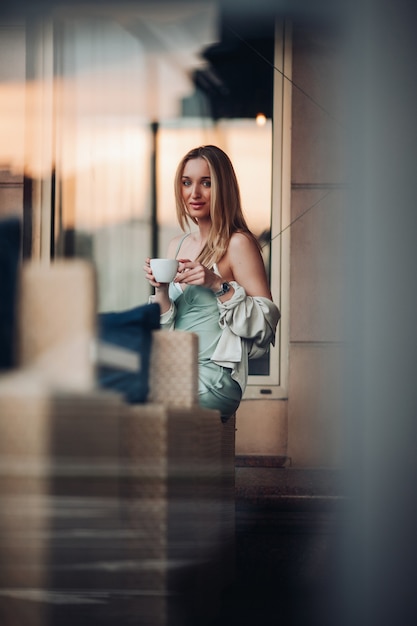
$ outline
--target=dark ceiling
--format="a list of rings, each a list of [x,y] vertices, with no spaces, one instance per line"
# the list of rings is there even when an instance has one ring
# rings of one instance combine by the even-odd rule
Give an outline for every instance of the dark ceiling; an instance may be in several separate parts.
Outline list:
[[[207,68],[196,70],[193,77],[196,88],[205,94],[208,100],[212,118],[216,120],[223,118],[255,118],[260,111],[268,118],[272,118],[273,98],[274,21],[245,23],[231,22],[223,20],[220,31],[221,37],[219,42],[206,48],[202,55],[208,64]]]

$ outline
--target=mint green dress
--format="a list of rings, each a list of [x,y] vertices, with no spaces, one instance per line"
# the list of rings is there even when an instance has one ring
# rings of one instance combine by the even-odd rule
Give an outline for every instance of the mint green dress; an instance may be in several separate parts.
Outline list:
[[[193,332],[199,336],[198,372],[199,380],[199,402],[201,406],[220,411],[222,418],[226,418],[234,413],[238,407],[247,384],[248,372],[248,359],[262,356],[275,341],[276,328],[280,315],[278,307],[268,298],[248,296],[243,287],[234,281],[230,281],[234,289],[232,297],[224,303],[218,300],[210,289],[200,286],[188,285],[183,290],[177,282],[169,285],[170,309],[161,315],[161,327],[167,329],[173,328]],[[175,257],[177,257],[183,241],[190,234],[186,234],[179,243]]]
[[[182,291],[178,284],[170,286],[170,295],[176,306],[175,329],[193,332],[197,334],[199,338],[198,362],[199,366],[199,404],[204,407],[219,410],[223,418],[232,415],[238,407],[241,400],[242,390],[240,386],[231,376],[231,369],[219,365],[211,360],[223,331],[219,324],[219,311],[216,298],[211,290],[204,287],[189,285]]]

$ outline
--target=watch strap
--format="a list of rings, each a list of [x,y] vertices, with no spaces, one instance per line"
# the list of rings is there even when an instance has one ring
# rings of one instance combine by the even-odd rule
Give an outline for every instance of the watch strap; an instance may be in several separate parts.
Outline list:
[[[214,292],[215,297],[220,297],[227,293],[230,290],[231,286],[228,282],[223,282],[221,287],[218,291]]]

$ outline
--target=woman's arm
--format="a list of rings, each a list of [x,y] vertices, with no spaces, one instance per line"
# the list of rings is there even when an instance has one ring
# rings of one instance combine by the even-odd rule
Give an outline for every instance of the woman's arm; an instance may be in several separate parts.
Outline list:
[[[151,297],[151,301],[160,304],[161,315],[168,313],[172,308],[172,302],[169,296],[169,283],[160,283],[156,281],[150,266],[150,258],[146,258],[144,267],[145,277],[149,283],[155,290],[155,294]],[[167,254],[167,258],[174,258],[175,254],[175,250],[181,237],[182,236],[178,236],[169,243]]]
[[[248,296],[259,296],[272,300],[272,296],[269,285],[262,256],[255,242],[249,236],[242,233],[235,233],[231,238],[227,254],[227,263],[230,267],[231,272],[235,281],[243,287]]]
[[[242,233],[235,233],[231,239],[227,255],[227,261],[233,276],[233,295],[228,299],[219,301],[220,318],[219,322],[222,328],[228,327],[233,334],[251,341],[252,347],[250,356],[258,356],[264,352],[270,344],[274,344],[276,327],[280,318],[280,311],[273,301],[262,256],[256,243],[248,236]],[[221,271],[227,270],[227,265],[221,263]]]
[[[151,297],[151,301],[160,304],[161,315],[165,313],[171,308],[171,301],[168,294],[169,283],[160,283],[156,281],[153,275],[152,270],[150,266],[150,258],[146,258],[144,267],[145,277],[148,281],[151,286],[155,288],[155,294]]]

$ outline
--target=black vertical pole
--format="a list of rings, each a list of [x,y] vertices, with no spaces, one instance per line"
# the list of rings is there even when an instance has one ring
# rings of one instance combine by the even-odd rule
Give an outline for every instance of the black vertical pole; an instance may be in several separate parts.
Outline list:
[[[157,176],[156,172],[157,164],[157,135],[159,126],[158,122],[151,122],[152,142],[151,165],[151,257],[158,257],[158,242],[159,238],[157,208]]]
[[[51,196],[50,200],[51,204],[51,221],[50,244],[50,258],[53,259],[55,258],[55,234],[56,224],[55,220],[56,216],[55,214],[56,210],[56,201],[55,197],[56,189],[56,172],[54,167],[51,173]]]
[[[33,179],[25,174],[23,182],[23,217],[22,240],[22,253],[23,259],[30,259],[32,255],[32,241],[33,219],[33,202],[32,198],[33,188]]]

